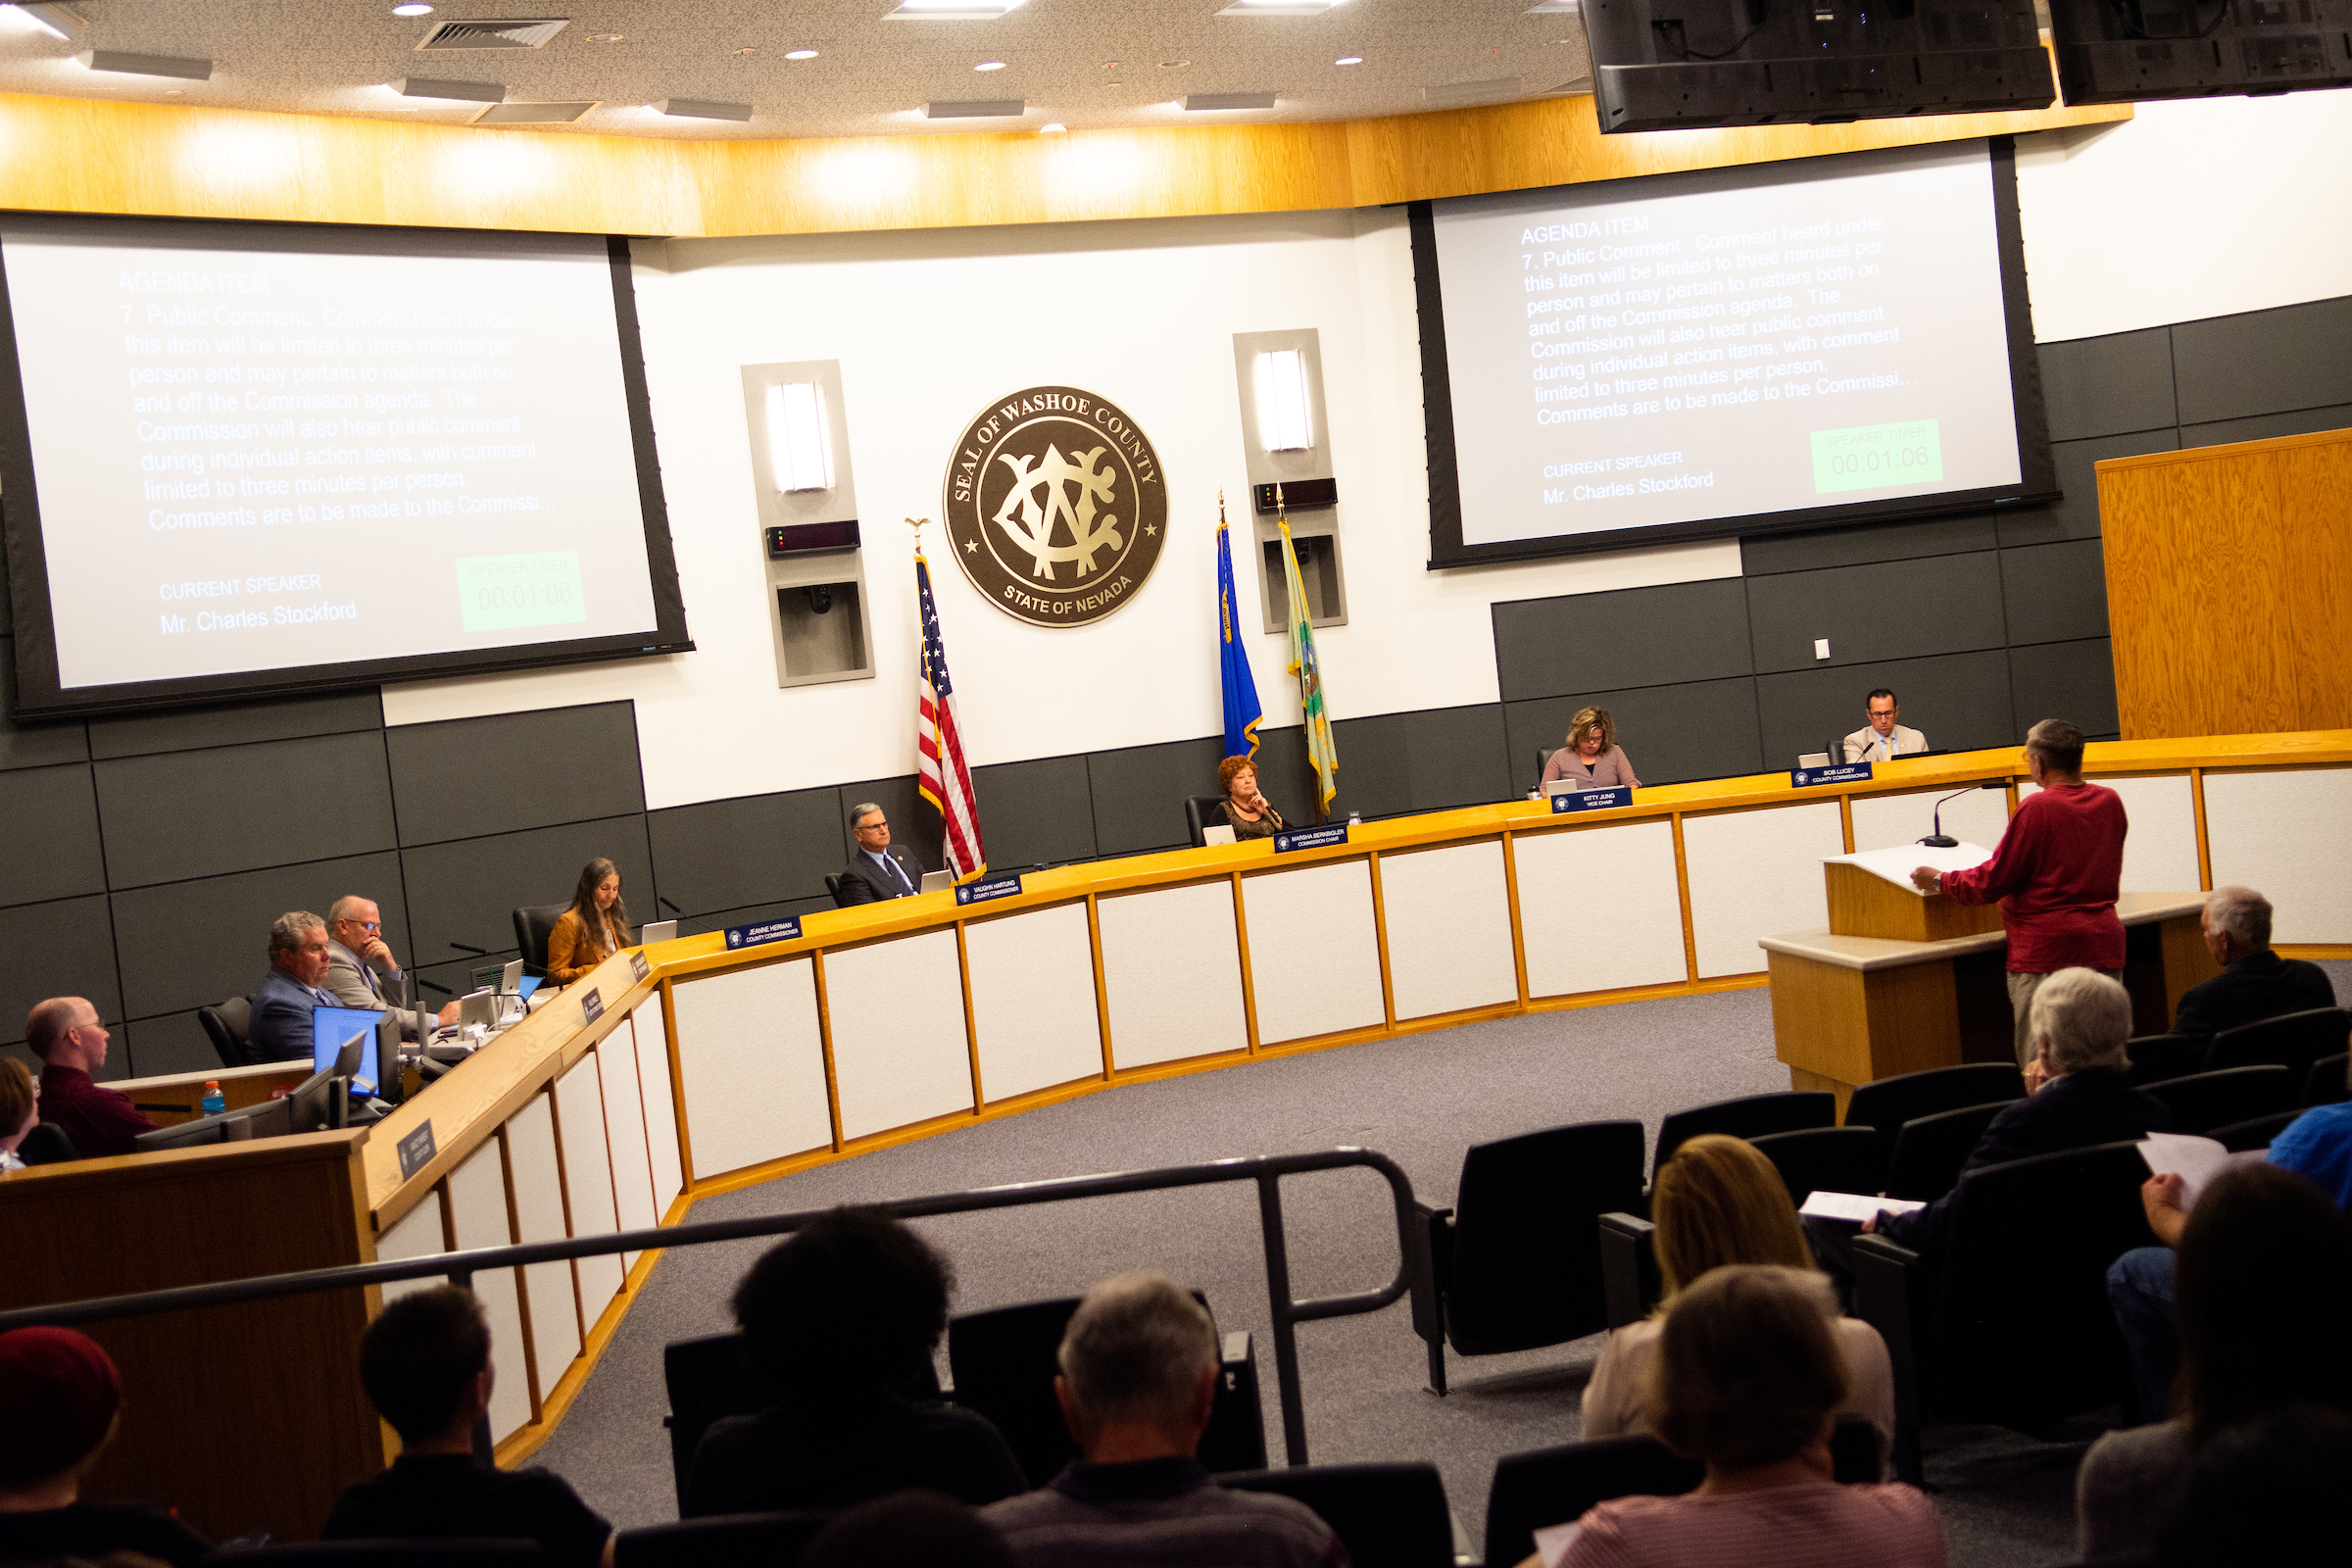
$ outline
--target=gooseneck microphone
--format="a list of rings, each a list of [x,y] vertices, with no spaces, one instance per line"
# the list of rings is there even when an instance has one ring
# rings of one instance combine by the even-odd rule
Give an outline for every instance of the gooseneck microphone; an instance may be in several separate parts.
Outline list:
[[[1969,793],[1982,789],[2001,789],[2006,787],[2006,780],[1991,780],[1968,786],[1939,800],[1935,806],[1932,834],[1916,841],[1920,846],[1939,848],[1954,848],[1958,846],[1958,840],[1942,833],[1940,826],[1940,806]]]
[[[672,914],[682,918],[685,911],[677,905],[664,897],[657,897],[658,906]]]

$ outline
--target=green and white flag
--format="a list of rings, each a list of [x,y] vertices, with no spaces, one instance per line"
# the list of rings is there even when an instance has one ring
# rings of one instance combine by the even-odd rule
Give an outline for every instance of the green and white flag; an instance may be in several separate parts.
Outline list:
[[[1324,820],[1336,793],[1337,760],[1311,630],[1310,612],[1286,516],[1278,519],[1288,593],[1291,659],[1288,671],[1298,679],[1308,759],[1318,777],[1317,821]]]

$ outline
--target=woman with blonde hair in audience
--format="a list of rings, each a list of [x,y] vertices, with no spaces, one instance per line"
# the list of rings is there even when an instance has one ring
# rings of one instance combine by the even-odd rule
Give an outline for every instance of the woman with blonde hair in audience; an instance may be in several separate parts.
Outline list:
[[[1836,1412],[1848,1401],[1847,1362],[1831,1328],[1836,1308],[1828,1282],[1815,1271],[1783,1266],[1732,1265],[1715,1268],[1676,1295],[1663,1320],[1648,1398],[1648,1421],[1667,1447],[1706,1466],[1703,1483],[1684,1496],[1628,1495],[1600,1503],[1583,1516],[1566,1547],[1538,1553],[1559,1568],[1690,1568],[1735,1563],[1740,1568],[1946,1568],[1948,1557],[1941,1520],[1926,1495],[1902,1484],[1840,1485],[1835,1481],[1829,1442]]]
[[[571,905],[558,921],[548,940],[548,978],[557,985],[566,985],[585,976],[620,949],[635,944],[635,935],[620,896],[621,878],[612,860],[598,857],[584,866]]]
[[[1583,1436],[1588,1440],[1647,1431],[1647,1383],[1658,1353],[1662,1320],[1680,1294],[1716,1269],[1727,1265],[1776,1265],[1808,1272],[1815,1266],[1786,1186],[1768,1158],[1744,1140],[1709,1133],[1684,1142],[1658,1170],[1650,1198],[1655,1249],[1663,1290],[1659,1308],[1651,1317],[1611,1332],[1583,1396]],[[1859,1320],[1838,1316],[1832,1307],[1830,1329],[1846,1366],[1848,1391],[1836,1412],[1863,1414],[1878,1428],[1882,1457],[1891,1446],[1894,1422],[1891,1367],[1878,1330]]]

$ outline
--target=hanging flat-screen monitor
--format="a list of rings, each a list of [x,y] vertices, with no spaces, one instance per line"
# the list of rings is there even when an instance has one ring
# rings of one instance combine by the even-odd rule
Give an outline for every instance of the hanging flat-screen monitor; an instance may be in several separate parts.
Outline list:
[[[1416,204],[1411,216],[1430,458],[1433,568],[2049,500],[2057,494],[2034,351],[2009,144],[1977,141]]]
[[[652,438],[625,245],[603,237],[10,215],[0,220],[0,498],[16,621],[19,711],[72,714],[666,652],[689,647]]]

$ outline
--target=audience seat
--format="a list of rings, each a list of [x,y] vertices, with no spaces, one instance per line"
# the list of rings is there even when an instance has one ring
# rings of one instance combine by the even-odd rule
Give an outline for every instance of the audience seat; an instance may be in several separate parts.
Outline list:
[[[25,1165],[30,1166],[70,1162],[82,1157],[70,1136],[57,1123],[39,1122],[29,1129],[20,1144],[17,1152]]]
[[[1663,1119],[1651,1167],[1652,1175],[1688,1139],[1706,1134],[1722,1134],[1748,1140],[1767,1134],[1837,1126],[1835,1095],[1825,1092],[1780,1092],[1719,1102],[1671,1113]]]
[[[1409,1270],[1414,1329],[1427,1345],[1430,1389],[1446,1393],[1445,1347],[1466,1356],[1523,1350],[1576,1340],[1607,1326],[1595,1224],[1600,1213],[1641,1208],[1643,1127],[1636,1120],[1612,1120],[1563,1126],[1475,1146],[1466,1151],[1453,1208],[1419,1207]]]
[[[795,1568],[810,1541],[833,1515],[823,1512],[779,1512],[721,1515],[619,1531],[615,1542],[614,1568]]]
[[[1815,1190],[1854,1194],[1878,1193],[1884,1172],[1885,1157],[1876,1128],[1847,1126],[1805,1129],[1758,1136],[1749,1142],[1771,1160],[1789,1192],[1791,1201],[1800,1206]]]
[[[1216,809],[1228,797],[1222,794],[1186,797],[1184,807],[1189,842],[1195,847],[1205,847],[1205,828],[1210,825],[1226,825]]]
[[[2286,1066],[2299,1085],[2318,1059],[2345,1054],[2352,1032],[2352,1016],[2339,1007],[2330,1006],[2279,1015],[2216,1033],[2202,1064],[2207,1072],[2244,1065],[2274,1064]]]
[[[1704,1480],[1704,1465],[1679,1457],[1652,1437],[1633,1436],[1579,1443],[1507,1455],[1497,1461],[1490,1492],[1486,1520],[1485,1562],[1492,1568],[1510,1568],[1535,1551],[1535,1530],[1576,1520],[1596,1503],[1627,1495],[1680,1495]],[[1851,1414],[1839,1417],[1831,1442],[1837,1481],[1845,1484],[1878,1482],[1882,1476],[1879,1434],[1866,1417]]]
[[[250,998],[234,997],[213,1005],[201,1006],[197,1009],[198,1020],[224,1067],[237,1068],[253,1064],[248,1039],[251,1010]]]
[[[2205,1135],[2212,1138],[2233,1152],[2268,1149],[2276,1137],[2304,1112],[2298,1107],[2214,1129]]]
[[[1656,1259],[1653,1221],[1631,1213],[1613,1212],[1599,1215],[1597,1223],[1607,1328],[1614,1330],[1647,1316],[1663,1293],[1662,1278]]]
[[[2136,1142],[2121,1142],[1981,1167],[1959,1179],[1938,1257],[1928,1258],[1880,1235],[1858,1235],[1853,1241],[1854,1313],[1879,1329],[1893,1363],[1897,1419],[1895,1470],[1906,1481],[1920,1480],[1919,1428],[1926,1415],[2041,1433],[2065,1417],[2117,1401],[2129,1389],[2128,1361],[2106,1291],[2106,1269],[2125,1250],[2153,1244],[2138,1193],[2147,1169]]]
[[[1879,1132],[1883,1170],[1891,1162],[1897,1136],[1905,1123],[1960,1108],[2017,1100],[2024,1097],[2023,1074],[2008,1062],[1981,1062],[1904,1073],[1857,1086],[1849,1097],[1843,1122],[1845,1127],[1868,1126]],[[1870,1191],[1885,1191],[1883,1183],[1874,1185]]]
[[[2202,1037],[2167,1033],[2140,1037],[2129,1041],[2126,1048],[2129,1060],[2128,1077],[2132,1084],[2142,1086],[2155,1082],[2198,1072],[2210,1048],[2210,1040]]]
[[[2289,1108],[2295,1103],[2301,1076],[2282,1065],[2250,1065],[2198,1073],[2145,1085],[2146,1092],[2164,1101],[2174,1111],[2174,1133],[2207,1134],[2210,1130]]]
[[[486,1540],[357,1540],[254,1547],[225,1547],[203,1558],[204,1568],[547,1568],[548,1559],[536,1541]]]
[[[527,974],[544,976],[548,966],[548,948],[553,929],[569,907],[569,903],[516,907],[513,911],[513,922],[519,956],[524,960]]]
[[[1950,1192],[1989,1124],[2011,1102],[1996,1102],[1920,1117],[1903,1124],[1897,1132],[1885,1177],[1884,1196],[1932,1201]]]
[[[1228,1489],[1278,1494],[1305,1504],[1328,1524],[1343,1544],[1353,1568],[1454,1568],[1453,1518],[1436,1466],[1428,1461],[1298,1466],[1220,1475],[1217,1482]]]
[[[723,1417],[756,1413],[775,1401],[746,1354],[744,1337],[736,1331],[666,1344],[663,1352],[663,1377],[671,1413],[662,1419],[668,1429],[676,1495],[682,1508],[694,1455],[709,1427]],[[935,1371],[930,1371],[923,1387],[908,1391],[915,1396],[941,1396]]]
[[[2348,1083],[2348,1070],[2352,1070],[2352,1055],[2341,1054],[2314,1061],[2304,1080],[2301,1102],[2307,1107],[2343,1102],[2352,1097],[2352,1083]]]

